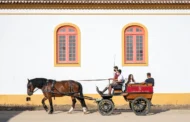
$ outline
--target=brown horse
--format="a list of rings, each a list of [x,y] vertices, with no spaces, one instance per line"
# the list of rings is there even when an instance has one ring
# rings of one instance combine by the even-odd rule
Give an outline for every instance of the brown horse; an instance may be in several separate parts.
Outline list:
[[[73,109],[75,108],[76,100],[76,99],[79,100],[83,109],[84,114],[90,113],[87,111],[87,107],[83,96],[83,90],[82,85],[78,82],[71,80],[56,81],[54,80],[42,78],[36,78],[29,80],[28,78],[27,89],[27,93],[30,97],[35,92],[34,89],[36,88],[41,89],[44,95],[44,97],[42,100],[42,104],[45,110],[48,111],[48,107],[46,106],[45,102],[47,99],[49,100],[50,108],[49,114],[52,114],[54,110],[53,108],[52,97],[58,97],[67,96],[71,96],[72,102],[72,106],[68,112],[68,113],[72,113]]]

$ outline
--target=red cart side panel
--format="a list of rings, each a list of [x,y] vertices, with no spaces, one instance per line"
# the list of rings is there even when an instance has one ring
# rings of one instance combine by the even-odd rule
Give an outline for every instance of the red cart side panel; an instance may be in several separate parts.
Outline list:
[[[144,85],[142,86],[138,85],[140,86],[127,86],[127,88],[126,92],[129,93],[153,93],[153,86],[148,86]]]

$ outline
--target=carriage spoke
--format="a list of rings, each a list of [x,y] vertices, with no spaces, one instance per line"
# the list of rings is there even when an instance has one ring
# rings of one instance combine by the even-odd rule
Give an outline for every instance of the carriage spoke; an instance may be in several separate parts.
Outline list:
[[[145,114],[149,112],[150,106],[150,105],[147,99],[143,98],[136,98],[133,102],[133,107],[132,107],[134,112],[138,115],[143,114]]]
[[[107,99],[104,99],[100,101],[98,105],[99,110],[100,114],[105,115],[111,115],[112,111],[114,110],[114,106],[111,100]]]

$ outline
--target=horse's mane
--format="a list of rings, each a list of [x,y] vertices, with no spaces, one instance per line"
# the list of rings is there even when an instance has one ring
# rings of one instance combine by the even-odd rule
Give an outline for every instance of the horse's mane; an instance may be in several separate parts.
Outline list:
[[[35,87],[42,88],[46,83],[48,79],[44,78],[35,78],[28,81],[32,82],[33,86]]]
[[[33,78],[35,79],[31,79],[28,81],[33,83],[31,84],[35,87],[42,88],[45,84],[46,86],[47,82],[50,82],[51,83],[55,81],[57,82],[61,82],[74,81],[72,80],[65,80],[57,81],[52,79],[40,78]]]

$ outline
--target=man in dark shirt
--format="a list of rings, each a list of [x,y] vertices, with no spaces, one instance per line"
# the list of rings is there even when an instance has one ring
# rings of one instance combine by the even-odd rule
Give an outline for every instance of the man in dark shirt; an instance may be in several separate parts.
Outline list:
[[[152,85],[153,87],[154,85],[154,78],[151,77],[151,73],[147,73],[147,78],[144,83],[151,83]]]
[[[145,82],[142,83],[151,83],[153,87],[154,85],[154,78],[151,77],[151,73],[147,73],[147,80],[146,78]],[[152,102],[150,101],[151,106],[153,106]]]

